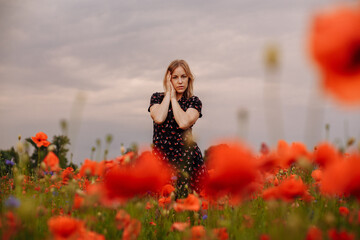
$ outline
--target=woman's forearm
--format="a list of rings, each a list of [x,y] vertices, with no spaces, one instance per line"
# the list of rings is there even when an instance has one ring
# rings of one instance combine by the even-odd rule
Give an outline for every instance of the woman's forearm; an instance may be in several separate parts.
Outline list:
[[[170,100],[170,94],[166,93],[161,104],[157,104],[152,106],[150,110],[151,116],[154,122],[158,124],[160,124],[164,122],[167,116],[169,108]]]
[[[194,112],[188,112],[190,113],[183,111],[183,110],[180,106],[176,98],[171,98],[171,102],[174,116],[175,120],[179,126],[179,128],[183,129],[183,130],[187,129],[193,125],[196,121],[198,117],[196,110],[195,111],[195,115]]]

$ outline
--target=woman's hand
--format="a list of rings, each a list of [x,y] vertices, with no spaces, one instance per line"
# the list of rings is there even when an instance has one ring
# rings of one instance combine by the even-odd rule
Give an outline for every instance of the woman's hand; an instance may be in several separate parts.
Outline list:
[[[166,94],[172,95],[171,94],[171,89],[172,85],[171,80],[171,75],[170,71],[168,71],[166,77]]]

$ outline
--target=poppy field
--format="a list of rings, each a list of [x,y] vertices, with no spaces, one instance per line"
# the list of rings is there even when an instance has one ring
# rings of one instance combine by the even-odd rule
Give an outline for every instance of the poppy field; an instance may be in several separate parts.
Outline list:
[[[183,240],[198,239],[224,240],[229,239],[292,239],[321,240],[360,239],[360,142],[354,138],[347,139],[346,146],[338,146],[328,141],[321,141],[310,149],[302,142],[288,142],[280,139],[273,148],[263,143],[258,151],[242,141],[221,142],[208,148],[203,155],[209,176],[201,182],[202,191],[198,193],[189,191],[184,198],[175,187],[178,174],[150,151],[139,151],[135,148],[122,149],[121,154],[113,159],[106,159],[106,152],[102,160],[84,159],[79,167],[66,159],[67,147],[70,143],[66,136],[55,136],[51,142],[45,132],[35,133],[24,141],[20,136],[18,143],[10,151],[0,151],[0,235],[2,239],[175,239]],[[360,105],[360,7],[342,7],[318,13],[313,19],[309,35],[309,50],[313,61],[318,68],[323,89],[341,103],[348,105]],[[277,61],[270,58],[270,65]]]
[[[175,199],[176,191],[172,184],[171,170],[157,160],[150,151],[138,153],[130,151],[114,159],[99,162],[86,159],[80,168],[74,170],[71,166],[64,169],[59,167],[59,158],[50,150],[32,175],[26,175],[26,166],[18,162],[13,164],[11,173],[1,176],[1,234],[3,239],[210,239],[284,239],[291,236],[292,239],[358,239],[360,235],[360,155],[358,151],[348,152],[344,149],[340,151],[327,142],[321,143],[312,151],[307,150],[304,144],[297,142],[289,144],[284,141],[280,141],[275,149],[270,149],[264,144],[259,152],[253,152],[245,144],[238,142],[230,142],[212,146],[207,152],[206,158],[209,176],[201,193],[189,193],[187,197]],[[28,157],[18,144],[19,159],[24,162]],[[45,150],[48,141],[44,138],[37,143],[40,149]],[[46,134],[40,132],[36,135],[46,137]]]

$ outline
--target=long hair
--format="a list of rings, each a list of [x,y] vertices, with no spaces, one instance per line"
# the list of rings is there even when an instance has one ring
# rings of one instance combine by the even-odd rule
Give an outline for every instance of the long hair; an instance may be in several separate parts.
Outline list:
[[[166,90],[166,80],[167,82],[166,76],[168,71],[170,71],[170,74],[172,74],[176,68],[180,67],[179,66],[183,68],[188,78],[188,86],[183,95],[187,99],[193,96],[193,87],[194,77],[187,62],[184,60],[175,60],[171,62],[166,71],[165,74],[163,82],[164,89]]]

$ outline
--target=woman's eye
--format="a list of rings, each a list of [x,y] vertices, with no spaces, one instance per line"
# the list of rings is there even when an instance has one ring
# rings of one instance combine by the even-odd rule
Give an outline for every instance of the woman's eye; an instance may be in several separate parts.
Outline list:
[[[183,75],[182,78],[187,78],[187,76],[185,75]]]

